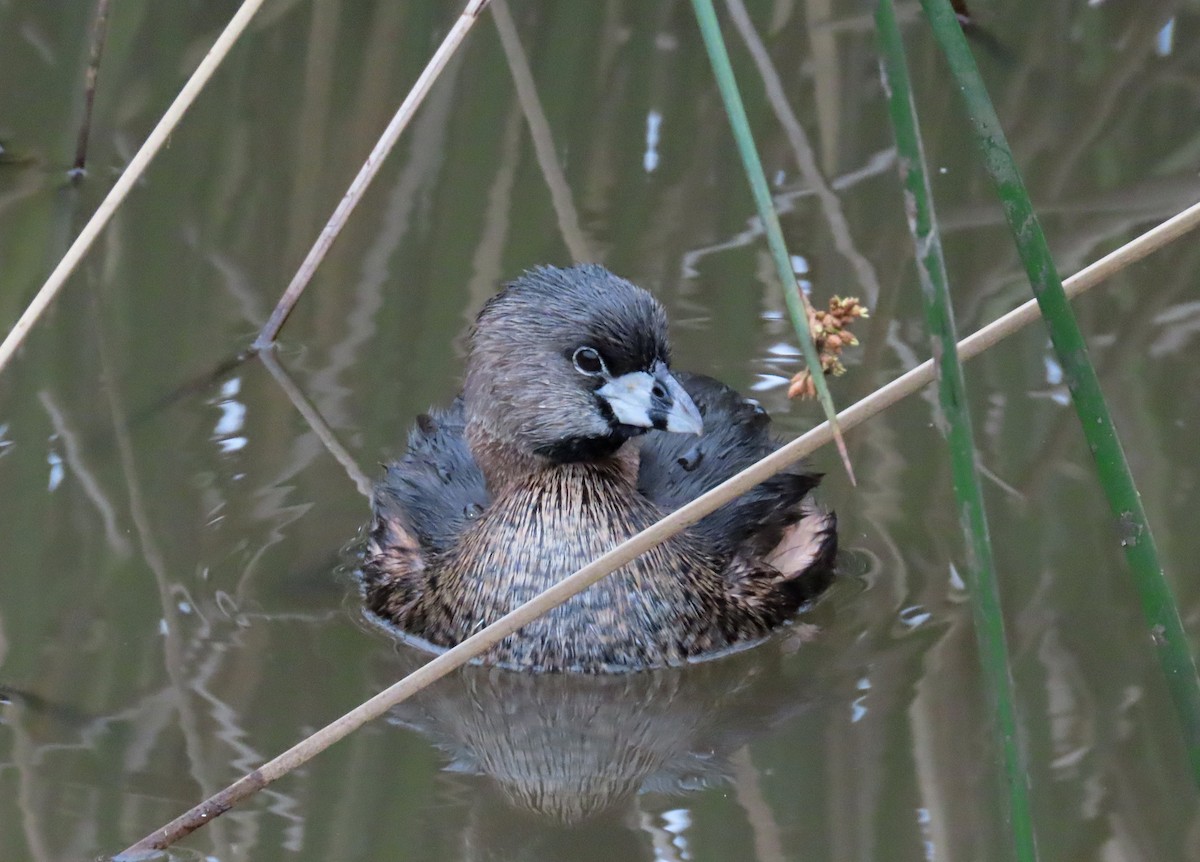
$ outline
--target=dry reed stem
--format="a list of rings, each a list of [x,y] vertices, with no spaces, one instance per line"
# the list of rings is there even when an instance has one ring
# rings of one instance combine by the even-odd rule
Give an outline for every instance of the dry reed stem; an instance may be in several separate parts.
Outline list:
[[[80,179],[85,173],[94,102],[100,64],[107,33],[110,0],[97,0],[94,14],[88,65],[85,72],[84,114],[77,138],[76,154],[70,175],[74,181]]]
[[[272,346],[280,330],[330,248],[427,94],[479,16],[488,5],[489,0],[469,0],[467,5],[412,87],[367,158],[284,292],[253,344],[253,350],[259,351]]]
[[[138,181],[222,61],[263,4],[264,0],[245,0],[148,137],[26,309],[0,345],[0,372],[4,369],[33,326],[56,296],[133,187]]]
[[[833,440],[832,426],[828,420],[647,528],[464,641],[440,655],[291,748],[125,850],[117,860],[131,860],[166,847],[228,810],[236,803],[291,771],[351,732],[491,648],[496,643],[746,491]],[[1200,225],[1200,202],[1092,264],[1063,283],[1071,299]],[[841,428],[849,430],[935,380],[934,362],[929,359],[837,414]],[[1031,299],[957,344],[961,360],[973,358],[1039,318],[1037,302]]]

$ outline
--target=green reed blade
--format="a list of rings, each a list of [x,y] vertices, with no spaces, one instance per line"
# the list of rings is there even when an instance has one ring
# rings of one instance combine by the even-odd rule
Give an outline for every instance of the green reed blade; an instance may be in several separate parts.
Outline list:
[[[920,0],[931,26],[961,92],[988,170],[994,182],[1068,386],[1102,486],[1115,517],[1116,536],[1124,549],[1174,704],[1182,722],[1185,742],[1194,778],[1200,785],[1200,681],[1174,596],[1163,571],[1146,516],[1081,333],[1063,291],[1060,276],[964,34],[948,0]]]
[[[795,278],[779,221],[757,151],[718,22],[712,0],[693,0],[693,5],[705,45],[733,132],[754,199],[783,288],[786,305],[807,365],[811,372],[821,406],[833,429],[838,450],[852,483],[854,476],[831,397],[810,329],[808,315]]]
[[[931,190],[903,46],[892,0],[878,0],[875,16],[882,60],[881,70],[897,147],[906,212],[916,251],[915,258],[937,371],[942,421],[938,422],[950,448],[954,489],[966,545],[971,604],[984,674],[1003,757],[1008,795],[1008,813],[1017,859],[1032,862],[1037,856],[1030,809],[1027,770],[1018,739],[1014,692],[992,549],[980,482],[964,376],[957,349],[957,335]]]

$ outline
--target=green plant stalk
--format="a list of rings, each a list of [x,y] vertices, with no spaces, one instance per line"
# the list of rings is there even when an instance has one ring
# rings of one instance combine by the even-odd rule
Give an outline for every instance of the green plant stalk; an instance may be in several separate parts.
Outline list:
[[[1194,779],[1200,785],[1200,681],[1174,596],[1161,565],[1150,527],[1081,333],[1063,291],[1061,279],[992,104],[957,18],[948,0],[920,0],[964,99],[988,170],[994,182],[1054,348],[1097,469],[1099,479],[1115,518],[1118,538],[1124,550],[1182,728]]]
[[[717,19],[712,0],[693,0],[693,6],[709,58],[743,164],[759,216],[763,223],[768,243],[783,289],[786,305],[807,365],[812,375],[820,404],[833,429],[838,450],[852,483],[854,475],[836,417],[836,413],[810,328],[807,310],[799,290],[780,224],[753,138],[745,110]]]
[[[957,336],[944,259],[904,50],[892,0],[878,0],[875,16],[881,52],[881,72],[897,146],[906,213],[916,252],[915,257],[937,374],[941,414],[939,425],[950,447],[954,489],[967,553],[967,570],[976,635],[1004,765],[1010,823],[1017,860],[1032,862],[1037,856],[1029,802],[1028,775],[1018,738],[1014,693],[994,561],[978,469],[964,376],[957,349]]]

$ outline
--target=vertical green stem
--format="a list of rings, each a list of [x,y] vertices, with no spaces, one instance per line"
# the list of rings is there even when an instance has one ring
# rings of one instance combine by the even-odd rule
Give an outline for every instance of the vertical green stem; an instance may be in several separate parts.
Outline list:
[[[988,170],[995,185],[1064,375],[1098,472],[1099,479],[1114,516],[1117,536],[1130,565],[1143,609],[1184,733],[1184,740],[1195,780],[1200,784],[1200,681],[1174,596],[1163,571],[1146,516],[1081,333],[1062,288],[1062,282],[1017,167],[958,20],[948,0],[920,0],[964,99]]]
[[[768,243],[783,289],[786,305],[807,365],[810,370],[822,408],[833,429],[837,445],[848,473],[853,481],[853,473],[843,441],[834,406],[811,333],[807,311],[799,291],[779,221],[749,125],[748,120],[716,16],[712,0],[693,0],[693,5],[704,42],[735,138],[759,216],[763,223]]]
[[[1027,772],[1019,742],[1012,681],[995,567],[979,475],[964,377],[957,350],[957,336],[943,256],[920,133],[908,75],[905,53],[891,0],[877,0],[876,21],[882,57],[881,70],[897,144],[905,208],[916,251],[916,263],[938,377],[942,429],[950,448],[954,489],[967,550],[967,571],[977,640],[1003,758],[1007,789],[1008,813],[1017,859],[1027,862],[1037,859],[1030,809]]]

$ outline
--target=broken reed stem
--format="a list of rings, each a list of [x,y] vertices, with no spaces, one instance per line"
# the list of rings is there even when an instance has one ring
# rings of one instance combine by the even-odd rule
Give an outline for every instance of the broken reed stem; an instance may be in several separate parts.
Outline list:
[[[441,655],[174,820],[127,848],[115,860],[132,860],[173,844],[253,793],[280,778],[369,721],[470,661],[521,627],[559,605],[643,553],[663,542],[739,495],[833,440],[830,422],[826,421],[628,540]],[[1200,225],[1200,202],[1081,271],[1063,284],[1069,296],[1076,296]],[[935,380],[934,362],[930,359],[837,414],[843,428],[852,428]],[[1032,299],[957,344],[961,360],[973,358],[1039,318],[1037,303]]]
[[[272,346],[279,332],[335,240],[434,83],[481,13],[487,6],[490,0],[469,0],[468,4],[431,58],[384,131],[308,253],[252,345],[252,350],[260,351]]]
[[[948,0],[920,0],[962,97],[986,168],[991,176],[1058,360],[1113,519],[1180,724],[1194,782],[1200,785],[1200,677],[1172,587],[1167,579],[1146,514],[1084,339],[1067,298],[1048,244],[1001,125],[960,24]]]
[[[265,0],[245,0],[145,141],[19,319],[0,345],[0,372],[4,369],[35,323],[45,311],[151,162],[260,8]]]
[[[799,289],[778,216],[756,147],[717,18],[712,0],[693,0],[693,8],[739,152],[756,207],[763,226],[789,314],[826,419],[831,422],[839,455],[852,485],[856,482],[853,470],[845,445],[810,324],[811,307]]]
[[[100,63],[107,32],[110,0],[96,0],[89,54],[89,60],[85,75],[84,114],[77,140],[76,153],[72,169],[69,174],[73,180],[81,179],[85,172],[94,101]]]
[[[957,334],[944,257],[904,47],[892,0],[877,0],[876,16],[884,89],[897,146],[899,171],[933,355],[937,362],[940,415],[938,425],[950,449],[953,483],[966,553],[965,571],[984,681],[1004,768],[1007,808],[1001,819],[1010,824],[1015,856],[1024,862],[1038,859],[1030,808],[1028,769],[1019,740],[1015,696],[994,557],[980,479],[965,378],[956,347]]]

